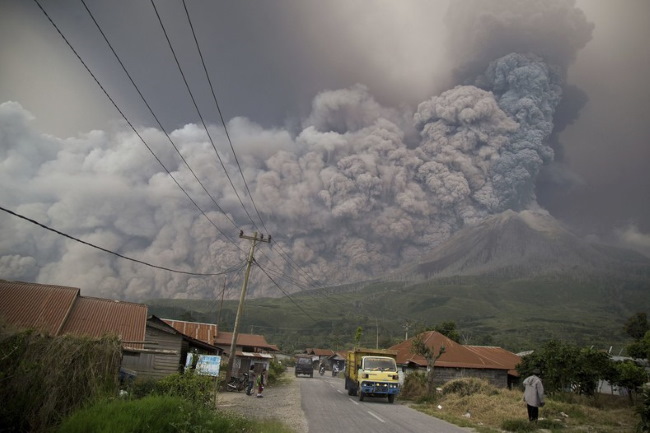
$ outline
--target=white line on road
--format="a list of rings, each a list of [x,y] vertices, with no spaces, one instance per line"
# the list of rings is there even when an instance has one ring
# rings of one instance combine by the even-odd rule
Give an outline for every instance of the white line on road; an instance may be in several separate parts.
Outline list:
[[[369,414],[378,420],[383,423],[385,423],[385,420],[384,420],[377,415],[370,411],[367,411],[368,413]]]
[[[357,405],[361,404],[359,402],[351,398],[349,398],[350,401],[355,404]]]

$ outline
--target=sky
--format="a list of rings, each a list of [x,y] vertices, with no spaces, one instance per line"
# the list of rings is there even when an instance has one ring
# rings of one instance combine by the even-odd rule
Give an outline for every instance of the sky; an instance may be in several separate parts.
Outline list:
[[[6,212],[0,213],[0,278],[81,287],[82,294],[137,301],[152,298],[212,298],[225,286],[229,297],[237,296],[250,243],[237,237],[239,232],[272,234],[273,243],[256,245],[257,268],[252,274],[250,294],[279,296],[309,288],[368,279],[414,261],[464,227],[507,209],[548,212],[579,235],[650,253],[650,91],[649,4],[646,0],[529,0],[429,0],[235,1],[180,1],[122,2],[61,0],[42,2],[43,12],[35,1],[0,0],[0,206],[55,230],[129,258],[181,272],[157,269],[84,245]]]

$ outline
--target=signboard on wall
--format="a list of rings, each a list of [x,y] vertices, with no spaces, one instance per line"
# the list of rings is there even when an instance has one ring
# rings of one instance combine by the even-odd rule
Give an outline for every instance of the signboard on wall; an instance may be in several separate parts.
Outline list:
[[[220,371],[221,356],[212,355],[201,355],[190,353],[188,353],[185,368],[186,370],[192,368],[194,357],[198,356],[198,360],[196,363],[196,372],[201,375],[218,376]]]

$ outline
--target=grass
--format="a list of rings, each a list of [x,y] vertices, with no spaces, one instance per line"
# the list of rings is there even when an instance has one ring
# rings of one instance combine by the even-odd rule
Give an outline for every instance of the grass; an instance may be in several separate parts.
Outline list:
[[[274,433],[293,433],[290,429],[277,420],[263,421],[249,420],[231,413],[224,413],[196,405],[182,397],[172,396],[149,396],[141,399],[131,400],[122,400],[116,399],[102,401],[74,413],[61,424],[55,433],[146,433],[150,432],[163,433],[203,433],[207,432]]]
[[[489,433],[506,431],[519,432],[526,432],[544,429],[552,432],[573,433],[633,433],[638,420],[633,408],[628,405],[626,399],[609,396],[600,396],[597,405],[593,399],[572,395],[568,398],[559,398],[547,397],[547,403],[540,411],[540,419],[536,425],[527,421],[527,411],[520,391],[503,389],[498,389],[487,385],[481,391],[466,395],[451,393],[438,394],[435,401],[412,405],[415,409],[463,427],[471,427],[482,433]]]

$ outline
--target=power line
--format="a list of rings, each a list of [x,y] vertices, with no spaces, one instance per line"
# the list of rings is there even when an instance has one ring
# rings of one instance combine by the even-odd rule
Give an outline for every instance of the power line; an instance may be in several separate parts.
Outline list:
[[[53,26],[94,80],[129,126],[145,146],[180,189],[203,215],[219,232],[223,234],[219,228],[208,216],[204,211],[181,185],[147,143],[116,103],[99,81],[78,53],[46,11],[37,0],[33,0]],[[233,241],[228,238],[233,244],[238,245]]]
[[[198,177],[187,161],[183,156],[163,126],[130,74],[119,56],[108,39],[101,27],[88,7],[85,2],[85,0],[81,0],[84,7],[113,54],[139,95],[158,125],[189,170],[215,205],[233,225],[237,229],[237,225],[219,205]],[[220,231],[225,237],[229,237],[226,234]]]
[[[247,192],[252,204],[263,227],[267,233],[269,232],[264,223],[245,178],[240,164],[238,159],[224,119],[218,102],[214,88],[207,69],[197,36],[196,35],[189,12],[186,5],[186,1],[183,0],[183,5],[188,21],[201,61],[216,107],[228,141],[231,149],[240,174]]]
[[[209,131],[192,92],[170,40],[164,25],[153,0],[150,0],[163,32],[173,56],[191,99],[212,146],[228,180],[245,212],[253,225],[255,224],[235,187],[233,182],[229,175],[224,163],[217,150],[213,139]]]
[[[268,273],[265,269],[256,262],[258,266],[271,281],[297,308],[313,321],[316,323],[319,322],[315,319],[300,306],[288,293],[283,290],[280,286]]]
[[[108,249],[98,246],[52,228],[27,217],[0,206],[0,210],[32,223],[57,234],[80,243],[127,260],[157,269],[165,270],[170,272],[196,276],[216,276],[238,271],[242,269],[244,265],[238,265],[238,267],[217,273],[200,273],[177,270],[152,264],[126,256]]]
[[[261,216],[244,175],[235,150],[215,92],[204,58],[189,12],[186,5],[186,1],[183,0],[183,5],[186,15],[203,68],[222,124],[240,174],[249,197],[264,229],[268,234],[269,232]],[[294,269],[303,274],[315,284],[315,280],[305,271],[283,250],[281,246],[277,246],[280,254]],[[251,220],[254,226],[256,224]],[[273,261],[269,258],[271,262]]]

